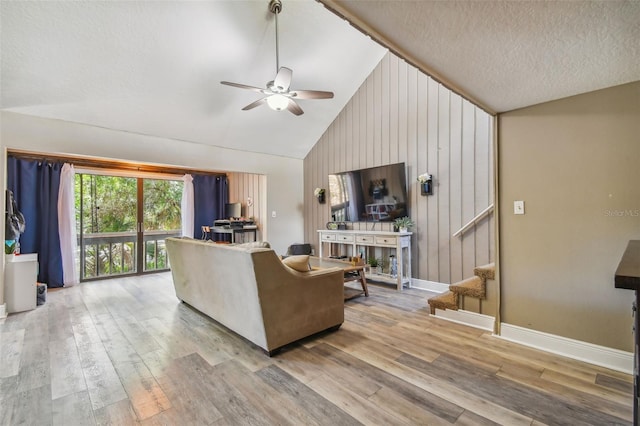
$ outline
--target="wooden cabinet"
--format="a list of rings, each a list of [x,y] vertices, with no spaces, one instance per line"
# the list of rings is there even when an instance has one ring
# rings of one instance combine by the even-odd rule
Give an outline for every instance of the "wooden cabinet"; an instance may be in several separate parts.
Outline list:
[[[397,258],[397,276],[393,277],[388,274],[377,274],[373,271],[366,275],[371,279],[377,281],[382,281],[396,285],[398,290],[402,290],[403,286],[411,287],[411,232],[406,232],[402,233],[396,232],[366,231],[344,230],[318,230],[320,244],[319,245],[319,257],[324,257],[325,252],[323,246],[328,245],[329,251],[327,257],[331,253],[333,244],[346,249],[347,255],[356,256],[359,254],[359,249],[363,247],[369,250],[378,247],[383,248],[387,250]]]

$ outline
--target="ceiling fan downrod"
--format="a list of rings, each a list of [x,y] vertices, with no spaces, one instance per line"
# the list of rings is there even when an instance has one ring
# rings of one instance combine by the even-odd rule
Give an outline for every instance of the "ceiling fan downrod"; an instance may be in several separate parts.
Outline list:
[[[280,68],[279,65],[279,48],[278,25],[278,15],[282,10],[282,4],[281,0],[270,0],[269,5],[269,9],[275,16],[275,32],[276,38],[275,36],[276,44],[276,74]]]
[[[296,100],[301,99],[330,99],[334,97],[333,92],[313,90],[291,90],[290,86],[292,77],[292,69],[285,67],[280,67],[279,62],[279,45],[278,22],[278,15],[282,10],[282,4],[281,0],[269,0],[269,10],[275,15],[276,37],[276,75],[274,79],[266,83],[266,88],[262,88],[243,84],[226,81],[221,81],[221,84],[248,90],[260,93],[264,95],[262,98],[257,100],[242,108],[242,110],[250,110],[262,104],[268,104],[269,107],[277,111],[287,110],[297,116],[302,115],[304,112],[297,103]]]

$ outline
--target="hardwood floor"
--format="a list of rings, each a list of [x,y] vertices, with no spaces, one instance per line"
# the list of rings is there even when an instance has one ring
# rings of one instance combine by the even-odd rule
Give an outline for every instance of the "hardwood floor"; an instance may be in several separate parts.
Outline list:
[[[415,424],[424,425],[455,425],[632,424],[632,376],[513,344],[496,338],[483,331],[428,317],[427,293],[411,289],[400,294],[389,287],[370,285],[370,298],[359,297],[345,303],[345,322],[339,331],[310,338],[289,347],[273,358],[176,299],[169,273],[95,282],[49,292],[46,304],[33,311],[10,315],[0,326],[0,425],[132,425],[287,425]]]

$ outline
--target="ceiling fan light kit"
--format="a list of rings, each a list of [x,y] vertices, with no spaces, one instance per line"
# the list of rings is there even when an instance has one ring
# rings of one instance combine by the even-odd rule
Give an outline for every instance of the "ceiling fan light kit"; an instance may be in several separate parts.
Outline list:
[[[292,77],[292,70],[286,67],[280,67],[279,62],[278,16],[282,9],[282,5],[281,0],[270,0],[269,5],[269,10],[275,15],[276,43],[276,68],[277,74],[273,81],[269,81],[264,89],[257,87],[225,81],[221,81],[221,84],[253,91],[261,93],[266,96],[242,108],[242,110],[249,110],[265,103],[272,109],[276,111],[281,111],[285,109],[298,116],[303,114],[304,112],[294,99],[329,99],[334,97],[333,92],[310,90],[290,90],[290,86]]]
[[[278,111],[280,111],[287,108],[289,104],[289,99],[283,95],[275,94],[276,95],[272,95],[267,98],[267,103],[271,109]]]

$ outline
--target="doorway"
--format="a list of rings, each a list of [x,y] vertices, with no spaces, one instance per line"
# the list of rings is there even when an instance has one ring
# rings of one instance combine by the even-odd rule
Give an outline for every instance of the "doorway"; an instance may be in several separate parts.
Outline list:
[[[77,256],[81,281],[85,281],[122,275],[133,275],[168,270],[169,266],[165,243],[166,238],[181,235],[181,202],[183,182],[172,177],[142,177],[120,176],[105,171],[100,173],[90,172],[78,172],[75,177],[75,187],[76,221],[78,228],[79,252]]]

